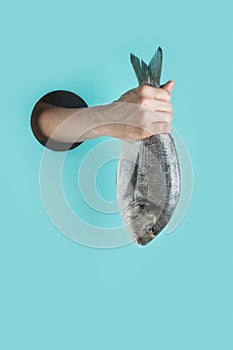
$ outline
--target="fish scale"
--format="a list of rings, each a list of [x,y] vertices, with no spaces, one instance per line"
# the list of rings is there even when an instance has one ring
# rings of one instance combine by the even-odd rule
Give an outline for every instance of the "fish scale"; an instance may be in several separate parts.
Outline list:
[[[121,215],[126,227],[134,240],[139,244],[146,245],[156,237],[164,228],[168,223],[172,216],[177,205],[180,196],[181,184],[180,169],[177,152],[173,138],[169,133],[154,135],[144,139],[135,141],[124,141],[118,162],[117,173],[117,192],[118,204]],[[162,65],[162,49],[158,48],[148,65],[137,57],[131,53],[130,58],[138,80],[139,85],[148,85],[159,88]]]

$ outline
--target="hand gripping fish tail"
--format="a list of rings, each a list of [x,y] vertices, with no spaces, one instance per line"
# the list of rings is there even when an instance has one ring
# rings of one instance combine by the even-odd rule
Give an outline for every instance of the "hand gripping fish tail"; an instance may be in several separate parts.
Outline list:
[[[117,191],[118,205],[123,221],[133,240],[140,245],[146,245],[154,239],[166,226],[170,220],[175,210],[180,196],[181,186],[181,179],[179,162],[177,153],[173,138],[169,133],[158,134],[136,141],[124,141],[118,162],[117,173]],[[130,59],[138,80],[139,85],[149,85],[155,87],[160,87],[160,79],[162,67],[162,50],[159,46],[148,65],[133,54],[130,54]]]

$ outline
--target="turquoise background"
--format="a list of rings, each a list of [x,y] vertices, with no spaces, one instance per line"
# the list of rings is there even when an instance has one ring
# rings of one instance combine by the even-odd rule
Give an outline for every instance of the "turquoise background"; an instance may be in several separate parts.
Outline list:
[[[0,259],[1,278],[0,293],[0,348],[5,349],[170,349],[232,349],[232,223],[232,87],[233,59],[232,36],[232,7],[230,1],[213,2],[209,1],[116,1],[79,2],[75,1],[27,1],[3,3],[1,11],[1,76],[0,80],[1,144],[1,226]],[[163,235],[144,249],[131,244],[122,248],[105,250],[84,247],[68,239],[51,223],[42,204],[39,187],[39,168],[43,147],[34,139],[29,126],[30,115],[35,102],[49,91],[63,89],[75,92],[87,101],[89,106],[113,101],[126,91],[136,86],[136,80],[129,63],[129,51],[133,52],[148,61],[158,45],[162,46],[165,54],[163,80],[174,79],[177,84],[173,94],[174,125],[184,139],[190,154],[194,171],[194,190],[190,207],[180,226],[170,235]],[[80,159],[100,139],[87,142],[67,155],[67,164],[76,169]],[[109,167],[105,172],[106,181],[113,168]],[[72,187],[74,180],[70,171]]]

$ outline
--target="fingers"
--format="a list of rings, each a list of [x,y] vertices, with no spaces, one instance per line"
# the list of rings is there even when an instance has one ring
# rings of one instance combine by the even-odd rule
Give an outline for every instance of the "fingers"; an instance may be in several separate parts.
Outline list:
[[[152,132],[150,136],[154,134],[169,133],[171,129],[171,125],[168,123],[156,123],[151,129]]]
[[[168,123],[164,122],[156,122],[158,123],[151,124],[149,128],[145,128],[144,131],[146,133],[150,136],[154,134],[168,133],[170,131],[171,127],[172,126]]]
[[[170,101],[171,99],[171,95],[169,91],[167,89],[163,88],[157,88],[145,85],[142,85],[135,89],[138,97],[143,97],[152,98],[160,100]]]
[[[170,94],[174,88],[175,84],[176,83],[172,80],[169,80],[168,82],[162,85],[161,84],[161,88],[166,89]]]
[[[138,104],[142,107],[148,108],[149,109],[153,111],[157,111],[172,112],[172,106],[170,102],[162,100],[154,99],[143,97],[138,100]]]
[[[169,133],[171,129],[171,125],[170,124],[173,118],[173,110],[171,102],[171,92],[174,88],[174,81],[170,80],[158,88],[146,85],[143,85],[130,90],[121,96],[117,102],[125,102],[121,117],[116,119],[122,120],[123,126],[117,136],[114,130],[113,136],[124,139],[139,140],[156,134]],[[133,107],[134,104],[135,110]]]
[[[169,112],[164,112],[160,111],[156,113],[158,113],[158,115],[160,115],[163,120],[168,122],[170,123],[173,119],[173,114]]]
[[[145,98],[146,99],[150,99],[161,100],[169,102],[171,101],[171,91],[173,90],[174,86],[174,82],[175,81],[171,80],[159,88],[151,87],[153,86],[143,85],[132,89],[123,94],[116,102],[122,102],[137,103],[135,104],[141,103],[141,100]]]
[[[156,88],[149,86],[145,85],[139,86],[136,90],[135,88],[135,93],[137,97],[135,102],[141,106],[152,110],[157,112],[159,111],[172,113],[171,95],[169,91],[168,90],[175,86],[173,81],[170,81],[164,85],[166,87],[162,88]]]

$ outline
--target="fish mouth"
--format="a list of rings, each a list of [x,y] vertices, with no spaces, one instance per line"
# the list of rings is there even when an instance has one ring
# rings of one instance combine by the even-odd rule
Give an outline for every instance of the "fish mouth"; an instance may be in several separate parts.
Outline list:
[[[136,243],[143,246],[147,245],[150,242],[160,233],[161,229],[157,229],[159,228],[155,225],[157,224],[148,224],[144,226],[142,232],[138,234],[138,231],[135,231],[131,232],[131,235],[135,242]]]
[[[134,232],[133,236],[138,238],[136,240],[138,244],[142,245],[146,245],[147,244],[151,241],[161,232],[162,228],[157,225],[158,217],[154,216],[153,218],[153,222],[145,223],[140,233],[138,234],[137,234]]]
[[[156,224],[155,224],[151,226],[150,224],[145,226],[145,232],[139,235],[137,235],[137,243],[141,245],[145,245],[149,243],[151,241],[158,235],[161,230],[158,230],[158,226],[157,228]]]

